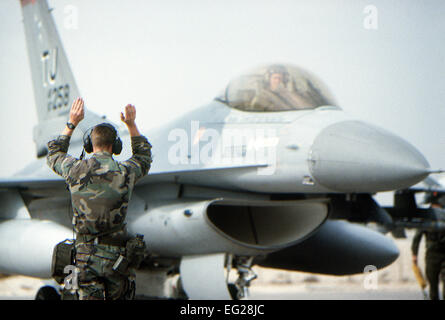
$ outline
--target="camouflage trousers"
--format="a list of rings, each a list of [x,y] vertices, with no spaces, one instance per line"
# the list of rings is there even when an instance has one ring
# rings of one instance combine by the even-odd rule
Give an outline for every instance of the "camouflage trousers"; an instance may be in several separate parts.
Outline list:
[[[439,285],[441,281],[443,286],[442,295],[443,299],[445,299],[445,255],[441,252],[437,252],[427,251],[425,262],[426,270],[425,268],[425,273],[428,280],[429,286],[429,292],[431,300],[440,300],[439,293]]]
[[[87,243],[76,243],[76,267],[79,268],[78,283],[79,288],[78,293],[80,300],[106,300],[129,299],[133,299],[135,287],[134,283],[135,277],[134,272],[130,269],[119,272],[112,269],[120,255],[125,255],[125,248],[121,247],[101,244],[99,245]]]

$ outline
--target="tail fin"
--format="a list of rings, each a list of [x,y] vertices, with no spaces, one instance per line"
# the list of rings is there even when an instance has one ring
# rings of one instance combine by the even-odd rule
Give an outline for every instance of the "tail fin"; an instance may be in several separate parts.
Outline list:
[[[22,12],[29,60],[38,118],[38,123],[34,128],[33,136],[37,149],[37,158],[47,155],[47,142],[59,134],[67,121],[72,101],[80,95],[59,35],[46,0],[20,0]],[[98,123],[103,122],[105,118],[86,110],[84,120],[79,124],[80,130],[76,130],[71,141],[82,140],[82,132]]]

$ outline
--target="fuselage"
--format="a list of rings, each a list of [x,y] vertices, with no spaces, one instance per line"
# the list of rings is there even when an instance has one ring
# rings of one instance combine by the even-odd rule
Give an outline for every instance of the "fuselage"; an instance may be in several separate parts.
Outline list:
[[[154,159],[149,176],[161,173],[178,173],[174,182],[226,189],[266,193],[372,193],[396,189],[414,184],[428,176],[429,165],[423,156],[409,143],[385,130],[355,119],[339,108],[332,106],[322,106],[314,109],[273,112],[247,112],[231,108],[218,101],[214,101],[176,119],[154,131],[144,132],[153,146]],[[53,175],[41,158],[21,173],[28,175]],[[122,154],[115,158],[123,161],[131,156],[130,139],[127,132],[121,132],[124,148]],[[75,156],[80,155],[82,146],[73,142],[68,152]],[[194,171],[207,171],[203,176],[180,174]]]

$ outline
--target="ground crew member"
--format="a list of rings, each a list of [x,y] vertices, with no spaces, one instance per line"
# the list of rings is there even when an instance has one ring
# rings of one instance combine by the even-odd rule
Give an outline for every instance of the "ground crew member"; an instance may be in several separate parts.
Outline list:
[[[114,127],[109,124],[101,124],[94,127],[89,136],[92,144],[93,154],[90,159],[80,160],[67,154],[70,138],[75,128],[84,117],[84,103],[81,98],[77,98],[72,105],[67,125],[60,136],[48,143],[49,152],[47,158],[48,165],[58,174],[65,178],[70,191],[73,210],[73,223],[76,234],[76,246],[75,264],[80,272],[78,276],[78,298],[82,300],[107,299],[120,299],[131,298],[134,293],[134,273],[128,268],[120,264],[125,256],[125,248],[128,238],[124,222],[126,217],[127,209],[135,182],[148,173],[152,161],[151,156],[151,146],[145,137],[140,134],[135,123],[136,113],[135,107],[131,105],[125,106],[125,115],[121,112],[121,120],[126,124],[130,134],[133,154],[131,158],[123,162],[116,162],[111,155],[116,152],[116,144],[120,140]]]
[[[423,234],[426,236],[426,251],[425,262],[426,268],[425,272],[429,285],[430,300],[439,300],[439,284],[441,272],[442,272],[443,291],[442,294],[445,301],[445,278],[444,280],[445,272],[445,231],[440,231],[436,232],[430,231],[417,230],[412,242],[412,247],[411,245],[413,263],[417,264],[418,259],[417,258],[419,246]],[[432,203],[431,208],[442,208],[437,198],[431,198]]]

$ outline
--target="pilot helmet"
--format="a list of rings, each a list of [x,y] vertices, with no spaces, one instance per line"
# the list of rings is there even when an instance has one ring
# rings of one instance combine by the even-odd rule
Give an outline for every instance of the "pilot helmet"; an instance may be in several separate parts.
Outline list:
[[[270,78],[272,75],[273,74],[277,73],[282,75],[283,80],[283,84],[286,86],[289,80],[289,72],[288,72],[286,67],[282,65],[276,64],[277,65],[272,65],[268,67],[265,76],[266,74],[266,80],[265,78],[266,83],[269,83]]]

